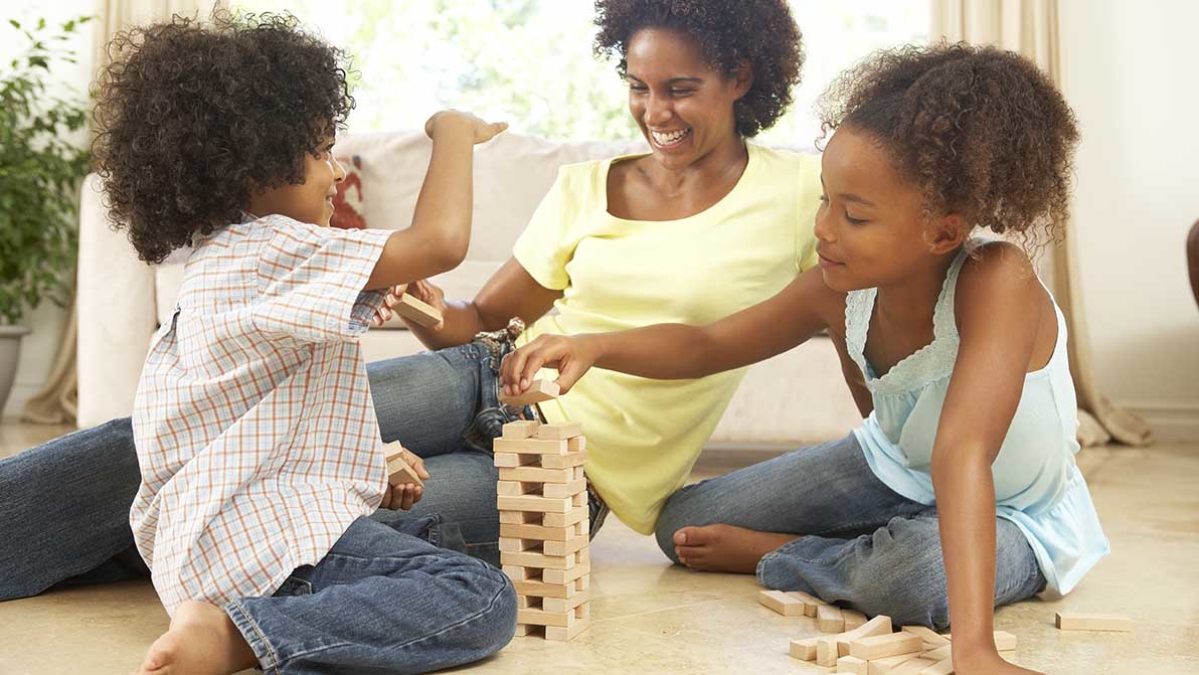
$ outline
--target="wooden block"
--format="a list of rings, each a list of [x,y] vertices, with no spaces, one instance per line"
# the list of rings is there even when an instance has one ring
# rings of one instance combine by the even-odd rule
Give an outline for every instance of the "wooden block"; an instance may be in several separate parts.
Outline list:
[[[409,294],[404,293],[393,308],[396,313],[412,322],[425,327],[433,327],[442,321],[442,314],[433,307]]]
[[[905,654],[903,655],[868,661],[868,675],[882,675],[889,672],[900,665],[917,657],[913,654]]]
[[[497,495],[516,496],[534,494],[540,495],[542,492],[542,484],[534,482],[518,482],[501,480],[497,482]]]
[[[1058,629],[1063,630],[1098,631],[1108,631],[1127,632],[1131,630],[1131,622],[1129,618],[1121,615],[1072,612],[1056,612],[1055,622]]]
[[[583,590],[587,590],[589,587],[589,576],[583,576],[573,582],[575,586],[576,590],[582,591]]]
[[[589,601],[591,597],[590,589],[581,591],[568,598],[556,598],[548,597],[543,600],[543,609],[548,612],[560,612],[564,613],[572,610]]]
[[[550,584],[542,581],[526,580],[512,580],[513,585],[518,595],[562,599],[572,598],[582,592],[575,584]]]
[[[838,646],[838,640],[836,636],[827,635],[817,638],[816,663],[821,666],[828,667],[835,667],[840,657]]]
[[[852,673],[858,675],[867,675],[868,671],[868,662],[864,660],[851,656],[839,657],[835,664],[837,673]]]
[[[919,657],[915,657],[905,661],[889,671],[889,675],[916,675],[925,669],[936,665],[935,661]]]
[[[925,650],[919,657],[939,662],[952,657],[952,645],[948,643],[944,645],[930,650]],[[924,645],[927,647],[929,643],[925,641]]]
[[[911,654],[921,651],[923,642],[919,636],[901,632],[868,637],[850,642],[850,655],[869,661],[904,654]]]
[[[852,631],[867,623],[867,617],[861,612],[852,609],[842,608],[842,615],[844,622],[844,631]]]
[[[498,438],[493,441],[493,449],[495,453],[531,455],[565,455],[568,451],[569,440],[543,440],[535,438],[517,439]]]
[[[542,490],[542,494],[547,497],[555,498],[564,497],[571,497],[586,492],[587,483],[585,478],[581,478],[568,483],[562,484],[558,483],[544,484]]]
[[[543,570],[536,568],[529,568],[518,565],[502,565],[502,570],[514,584],[517,582],[530,582],[534,581],[539,582],[543,581],[542,576]]]
[[[559,469],[552,469],[535,466],[520,466],[518,467],[504,467],[499,469],[499,480],[503,481],[566,484],[583,477],[575,475],[576,469],[569,468]]]
[[[572,498],[549,498],[537,496],[519,496],[497,495],[497,508],[501,511],[524,511],[546,513],[560,513],[564,514],[572,510]]]
[[[525,439],[533,437],[537,432],[540,426],[540,422],[533,420],[518,420],[507,423],[502,426],[502,439]]]
[[[922,640],[925,644],[931,645],[935,648],[949,643],[949,639],[939,634],[930,628],[923,626],[905,626],[901,628],[902,631],[920,636]]]
[[[782,591],[772,590],[762,590],[759,594],[758,599],[760,604],[784,616],[802,616],[804,612],[804,602]]]
[[[580,508],[587,508],[589,496],[586,492],[575,493],[570,499],[573,507]]]
[[[399,442],[394,442],[384,446],[384,452],[390,484],[414,483],[423,486],[423,481],[411,466],[412,456]]]
[[[538,549],[528,551],[516,552],[507,552],[501,551],[500,558],[502,566],[515,566],[547,569],[569,570],[577,566],[577,560],[574,555],[566,556],[547,556]],[[555,583],[550,580],[545,580],[550,583]]]
[[[585,450],[581,451],[570,451],[566,456],[556,455],[546,455],[540,457],[541,466],[548,469],[564,469],[582,466],[585,464],[587,456]],[[568,449],[570,443],[578,439],[571,439],[568,443]]]
[[[501,392],[499,396],[499,402],[515,407],[523,407],[556,398],[560,392],[559,386],[554,382],[542,379],[535,379],[525,391],[519,394],[510,396]]]
[[[850,654],[849,646],[852,641],[876,635],[890,634],[892,629],[890,618],[884,615],[879,615],[853,630],[844,632],[837,635],[823,636],[817,639],[817,664],[829,667],[834,666],[839,658]]]
[[[534,465],[538,465],[542,461],[540,456],[536,455],[524,455],[508,453],[496,453],[493,457],[493,462],[496,467],[505,468],[510,468]]]
[[[543,518],[543,525],[549,527],[559,527],[570,526],[582,521],[589,519],[590,509],[586,506],[580,507],[573,507],[565,513],[549,512],[544,513]],[[569,503],[570,500],[564,500]]]
[[[543,610],[523,609],[518,609],[517,618],[517,623],[545,626],[553,626],[565,628],[569,626],[574,618],[573,612],[561,613],[548,612]]]
[[[545,630],[545,639],[548,641],[560,641],[564,642],[572,640],[579,634],[587,630],[590,625],[590,617],[576,619],[572,625],[564,629],[557,627],[547,627]]]
[[[544,569],[542,576],[542,580],[546,583],[564,585],[590,574],[590,561],[585,562],[581,561],[571,569]]]
[[[812,617],[817,617],[817,607],[829,604],[807,593],[792,590],[789,594],[801,600],[805,603],[805,616]]]
[[[542,541],[534,539],[513,538],[501,536],[499,539],[499,548],[501,552],[521,552],[536,548],[542,545]]]
[[[533,635],[542,629],[540,627],[523,624],[518,624],[514,636],[517,637],[523,637]]]
[[[819,630],[824,633],[839,633],[844,631],[844,621],[841,608],[830,605],[822,605],[817,607],[817,617]]]
[[[517,511],[501,511],[499,514],[499,520],[501,524],[512,524],[543,525],[543,519],[545,514],[540,513]]]
[[[794,658],[806,661],[815,661],[817,654],[817,638],[807,638],[803,639],[790,641],[790,655]]]
[[[545,527],[540,525],[524,524],[513,524],[500,522],[500,533],[501,541],[505,538],[513,538],[539,540],[547,543],[554,542],[565,542],[572,539],[580,534],[578,524],[570,526],[556,527]],[[586,534],[585,527],[582,534]]]
[[[945,658],[935,662],[934,665],[925,668],[919,671],[917,675],[952,675],[954,672],[953,662],[952,658]],[[927,655],[922,657],[929,660]]]
[[[993,634],[997,651],[1010,651],[1017,649],[1017,638],[1015,635],[1005,631],[995,631]]]
[[[554,440],[575,438],[582,435],[582,426],[580,422],[569,422],[561,424],[549,424],[543,425],[536,431],[536,437],[540,439]]]
[[[578,535],[567,541],[543,541],[543,548],[546,555],[553,556],[566,556],[581,550],[589,545],[589,536],[585,534],[583,535]]]

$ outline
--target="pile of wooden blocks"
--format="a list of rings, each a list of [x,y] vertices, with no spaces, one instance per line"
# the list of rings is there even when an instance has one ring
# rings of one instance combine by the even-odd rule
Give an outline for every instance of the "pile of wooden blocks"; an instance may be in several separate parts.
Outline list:
[[[819,630],[827,635],[791,641],[790,656],[822,666],[835,668],[835,672],[862,675],[949,675],[953,672],[950,636],[943,636],[923,626],[906,626],[895,632],[890,618],[882,615],[869,619],[859,612],[834,606],[801,592],[762,591],[759,596],[760,603],[785,616],[805,616],[817,619]],[[994,635],[997,649],[1006,660],[1011,661],[1016,644],[1016,636],[998,630]]]
[[[512,579],[519,598],[517,636],[543,632],[546,640],[569,641],[590,625],[589,505],[584,468],[586,449],[580,424],[542,425],[535,421],[517,421],[504,425],[502,437],[494,440],[495,464],[500,469],[496,503],[500,512],[500,545],[502,569]]]

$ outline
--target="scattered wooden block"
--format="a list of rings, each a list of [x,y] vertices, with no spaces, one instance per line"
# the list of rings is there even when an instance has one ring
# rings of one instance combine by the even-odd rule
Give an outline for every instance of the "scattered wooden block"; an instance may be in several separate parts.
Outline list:
[[[817,617],[817,607],[829,604],[807,593],[796,591],[790,591],[789,594],[803,601],[805,605],[805,616],[812,617]]]
[[[901,628],[902,631],[920,636],[922,640],[926,645],[930,645],[934,648],[942,646],[949,643],[949,639],[945,636],[939,634],[930,628],[923,626],[905,626]]]
[[[758,599],[760,604],[784,616],[802,616],[804,612],[805,603],[801,600],[792,596],[785,592],[774,590],[762,590],[759,594]]]
[[[926,667],[922,670],[918,671],[918,675],[952,675],[954,672],[953,661],[951,657],[945,658],[935,662],[934,665]],[[927,655],[921,658],[929,659]]]
[[[905,654],[887,658],[872,660],[868,660],[868,675],[884,675],[900,665],[917,657],[913,654]]]
[[[535,438],[519,439],[498,438],[493,441],[493,449],[495,453],[502,453],[528,455],[565,455],[568,451],[568,440],[544,440]]]
[[[555,382],[536,378],[525,391],[519,394],[510,396],[501,392],[499,396],[499,402],[515,407],[522,407],[554,399],[560,394],[560,388]]]
[[[792,640],[790,644],[790,655],[794,658],[806,661],[815,661],[817,654],[817,638],[806,638],[798,640]]]
[[[518,420],[507,423],[502,426],[502,438],[507,439],[525,439],[534,437],[540,426],[540,422],[533,420]]]
[[[1058,629],[1063,630],[1098,631],[1108,631],[1127,632],[1131,630],[1131,620],[1126,616],[1111,614],[1101,614],[1074,612],[1056,612],[1055,622]]]
[[[884,615],[879,615],[853,630],[834,635],[817,637],[817,651],[816,660],[819,665],[830,667],[835,666],[839,658],[850,654],[849,647],[852,641],[872,636],[890,634],[892,630],[891,619]]]
[[[851,656],[839,657],[835,664],[837,673],[852,673],[858,675],[868,675],[868,662],[864,660]]]
[[[441,322],[443,318],[440,312],[431,306],[409,294],[405,293],[399,297],[397,304],[393,309],[397,314],[406,319],[421,326],[431,328]]]
[[[543,425],[536,430],[536,437],[539,439],[554,440],[563,440],[581,436],[582,434],[582,426],[580,422],[570,422],[561,424],[549,424]]]
[[[861,612],[852,609],[842,608],[842,615],[844,622],[844,631],[851,631],[864,625],[867,621],[867,617]]]
[[[825,667],[835,667],[840,657],[837,636],[830,635],[817,638],[816,649],[816,664]]]
[[[869,661],[905,654],[914,654],[921,650],[923,642],[919,636],[908,633],[900,632],[884,635],[871,636],[850,642],[850,655]]]
[[[931,650],[927,650],[920,654],[921,658],[924,658],[938,662],[952,657],[952,645],[948,643],[944,645]],[[923,644],[927,647],[928,643],[926,642]]]
[[[937,662],[932,660],[919,657],[916,657],[903,662],[889,671],[889,675],[917,675],[924,670],[930,667],[935,666]]]
[[[822,605],[817,607],[817,616],[819,631],[826,633],[839,633],[844,631],[844,620],[841,608],[831,605]]]

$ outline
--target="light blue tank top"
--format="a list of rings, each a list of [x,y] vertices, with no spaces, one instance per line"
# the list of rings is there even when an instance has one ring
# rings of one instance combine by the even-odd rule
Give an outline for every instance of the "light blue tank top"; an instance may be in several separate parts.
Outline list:
[[[1065,320],[1055,302],[1059,338],[1047,366],[1026,375],[1022,397],[999,453],[992,466],[998,516],[1014,523],[1027,538],[1050,587],[1063,594],[1069,592],[1093,565],[1110,551],[1086,484],[1075,462],[1078,423],[1076,397],[1068,365]],[[960,344],[955,317],[955,290],[968,251],[963,247],[949,269],[934,311],[934,340],[878,378],[864,356],[867,334],[878,289],[849,292],[845,307],[847,351],[861,369],[873,398],[874,411],[854,433],[874,474],[896,492],[916,502],[933,506],[935,498],[930,471],[935,436]]]

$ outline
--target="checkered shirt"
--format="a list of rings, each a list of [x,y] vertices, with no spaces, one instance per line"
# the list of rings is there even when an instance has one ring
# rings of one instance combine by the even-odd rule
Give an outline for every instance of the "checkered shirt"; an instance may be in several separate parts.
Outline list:
[[[296,567],[319,562],[355,519],[372,513],[379,505],[386,481],[380,437],[358,338],[368,329],[372,315],[383,299],[381,292],[361,292],[391,232],[382,230],[340,230],[304,224],[278,215],[233,224],[196,240],[173,314],[155,336],[139,383],[132,424],[143,479],[129,517],[137,546],[153,573],[153,583],[169,614],[184,600],[200,600],[223,606],[231,599],[272,595]]]

